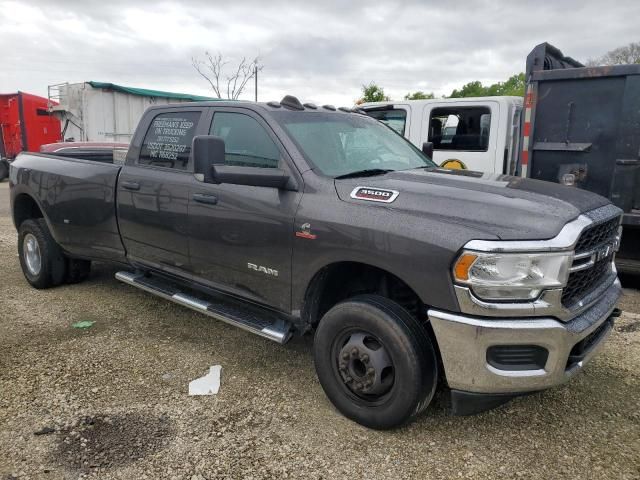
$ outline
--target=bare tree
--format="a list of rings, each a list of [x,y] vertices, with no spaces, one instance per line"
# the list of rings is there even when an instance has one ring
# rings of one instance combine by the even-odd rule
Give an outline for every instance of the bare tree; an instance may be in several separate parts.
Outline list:
[[[221,53],[214,56],[205,51],[205,59],[203,60],[192,56],[192,64],[197,73],[203,77],[210,85],[217,98],[223,98],[223,93],[226,93],[226,99],[237,100],[250,80],[256,76],[257,72],[261,71],[263,66],[259,64],[259,57],[256,57],[249,63],[245,56],[228,76],[225,72],[225,67],[230,61],[225,61]]]
[[[640,64],[640,42],[636,42],[622,47],[617,48],[608,52],[604,56],[594,59],[590,59],[586,62],[588,66],[610,65],[633,64]]]

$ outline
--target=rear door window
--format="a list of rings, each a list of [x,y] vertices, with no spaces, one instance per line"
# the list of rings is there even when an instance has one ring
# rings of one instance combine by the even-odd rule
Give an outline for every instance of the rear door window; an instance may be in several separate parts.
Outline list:
[[[169,168],[180,170],[188,170],[192,142],[202,112],[168,112],[159,114],[154,118],[147,132],[143,141],[138,161],[138,165],[145,165]]]
[[[491,110],[487,107],[444,107],[442,108],[434,108],[431,112],[429,120],[429,141],[433,142],[435,150],[478,151],[483,153],[488,150],[491,121]]]
[[[407,111],[403,109],[395,108],[380,110],[367,110],[367,115],[378,120],[387,125],[401,135],[405,135],[406,125]]]
[[[216,112],[213,119],[210,134],[223,139],[225,143],[225,165],[236,166],[266,168],[277,168],[280,158],[280,151],[267,131],[257,120],[250,116],[242,113],[228,112]]]

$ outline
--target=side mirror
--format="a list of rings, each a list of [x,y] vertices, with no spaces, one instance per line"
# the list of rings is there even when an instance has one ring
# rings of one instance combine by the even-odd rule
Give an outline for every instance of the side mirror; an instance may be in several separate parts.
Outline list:
[[[206,135],[194,136],[192,144],[192,151],[194,162],[194,173],[202,175],[204,183],[219,183],[216,179],[214,164],[224,164],[225,152],[225,147],[224,140],[218,137]]]
[[[218,184],[223,183],[274,188],[290,190],[298,190],[295,182],[286,171],[276,168],[264,168],[229,165],[225,165],[225,144],[223,139],[213,136],[205,135],[193,137],[192,150],[194,165],[194,174],[202,176],[201,182]]]
[[[298,190],[288,173],[281,169],[275,168],[262,168],[254,167],[218,165],[215,169],[214,174],[216,183],[223,183],[263,187],[268,187],[287,190]]]
[[[433,155],[434,147],[433,142],[424,142],[422,146],[422,151],[429,159],[433,159]]]

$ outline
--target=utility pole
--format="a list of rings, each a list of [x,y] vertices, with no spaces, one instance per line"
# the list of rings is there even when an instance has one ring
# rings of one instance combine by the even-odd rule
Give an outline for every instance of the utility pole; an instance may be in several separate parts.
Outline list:
[[[258,62],[257,57],[254,63],[255,86],[255,102],[259,101],[258,100]]]

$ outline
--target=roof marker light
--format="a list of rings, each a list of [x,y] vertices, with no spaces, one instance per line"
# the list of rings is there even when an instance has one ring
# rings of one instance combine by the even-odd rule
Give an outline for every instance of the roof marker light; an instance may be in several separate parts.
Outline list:
[[[304,110],[304,106],[301,103],[295,96],[287,95],[280,101],[281,105],[286,108],[294,110]]]

